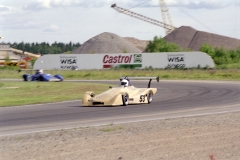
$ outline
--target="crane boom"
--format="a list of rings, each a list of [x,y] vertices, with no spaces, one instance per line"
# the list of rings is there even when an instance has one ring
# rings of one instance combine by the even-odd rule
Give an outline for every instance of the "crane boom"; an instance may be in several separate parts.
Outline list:
[[[168,30],[165,28],[165,33],[167,34],[171,33],[168,31],[176,29],[173,27],[173,25],[169,12],[166,4],[164,0],[158,0],[160,1],[160,5],[161,11],[163,22],[165,24],[167,24],[166,19],[167,17],[168,21],[168,25],[169,23],[171,27],[172,25],[172,29]]]
[[[120,13],[122,13],[138,19],[148,22],[155,25],[160,26],[160,27],[165,28],[167,34],[173,31],[176,27],[173,26],[160,21],[156,20],[153,19],[142,15],[137,13],[135,13],[126,9],[119,7],[115,4],[112,4],[111,7]]]

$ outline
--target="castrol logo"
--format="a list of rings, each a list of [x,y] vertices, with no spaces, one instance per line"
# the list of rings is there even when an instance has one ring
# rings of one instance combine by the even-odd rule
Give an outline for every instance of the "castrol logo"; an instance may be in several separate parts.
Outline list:
[[[115,56],[105,55],[103,58],[103,63],[106,64],[121,63],[131,63],[132,59],[132,55],[126,56],[121,55]]]

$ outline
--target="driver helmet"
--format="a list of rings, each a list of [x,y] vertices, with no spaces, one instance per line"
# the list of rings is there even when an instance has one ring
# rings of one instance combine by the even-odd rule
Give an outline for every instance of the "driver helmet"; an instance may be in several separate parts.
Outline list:
[[[124,79],[122,80],[121,81],[121,86],[126,87],[130,84],[129,83],[128,80]]]
[[[41,69],[42,70],[37,70],[37,74],[43,74],[43,70]]]

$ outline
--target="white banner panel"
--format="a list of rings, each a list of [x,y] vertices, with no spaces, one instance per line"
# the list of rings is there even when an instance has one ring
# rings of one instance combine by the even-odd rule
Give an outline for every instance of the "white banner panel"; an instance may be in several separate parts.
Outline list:
[[[104,69],[116,67],[123,68],[146,68],[150,67],[155,68],[192,68],[201,67],[201,68],[205,67],[214,68],[214,61],[210,56],[205,53],[201,52],[163,52],[159,53],[130,53],[108,54],[53,54],[45,55],[37,59],[34,65],[33,69],[42,69],[53,70],[51,69],[69,70],[74,67],[80,70],[100,69]]]

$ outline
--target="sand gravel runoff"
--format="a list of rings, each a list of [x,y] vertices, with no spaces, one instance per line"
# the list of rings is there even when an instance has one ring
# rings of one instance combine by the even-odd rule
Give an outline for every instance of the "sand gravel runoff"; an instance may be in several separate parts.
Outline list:
[[[235,113],[222,114],[194,117],[184,117],[180,118],[151,121],[123,124],[110,124],[106,126],[89,127],[64,130],[26,134],[11,136],[4,136],[0,137],[0,160],[45,160],[49,159],[58,160],[240,160],[240,112]]]

